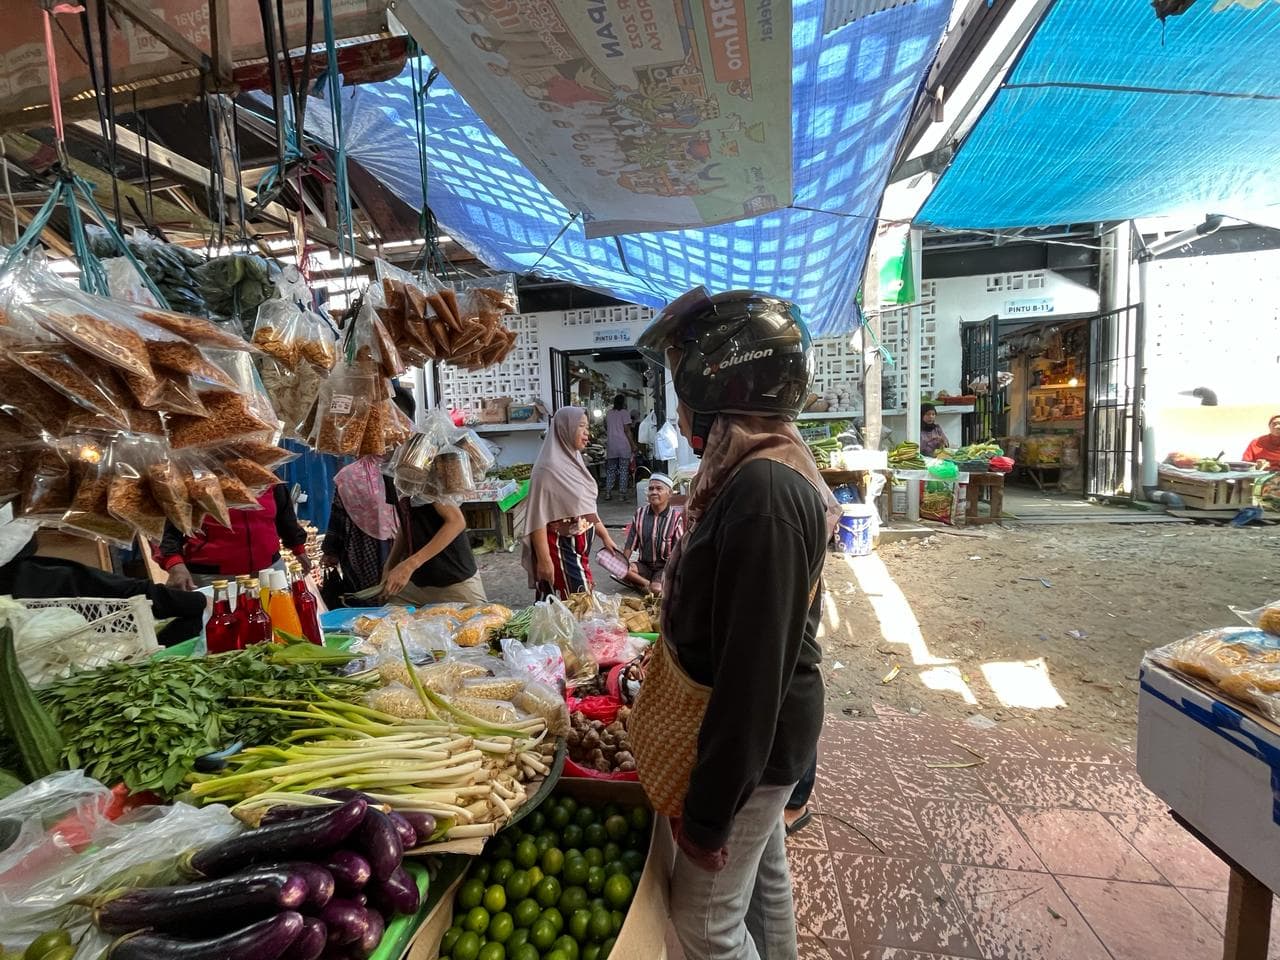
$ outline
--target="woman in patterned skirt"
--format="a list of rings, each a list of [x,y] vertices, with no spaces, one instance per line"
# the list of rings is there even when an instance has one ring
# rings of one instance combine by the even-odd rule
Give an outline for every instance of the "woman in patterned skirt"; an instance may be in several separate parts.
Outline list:
[[[526,534],[522,554],[522,562],[539,601],[553,593],[563,599],[574,593],[593,590],[594,584],[590,563],[590,553],[596,536],[611,552],[621,553],[597,513],[598,485],[583,460],[581,452],[589,441],[588,419],[585,409],[570,406],[557,409],[532,473],[526,517]]]

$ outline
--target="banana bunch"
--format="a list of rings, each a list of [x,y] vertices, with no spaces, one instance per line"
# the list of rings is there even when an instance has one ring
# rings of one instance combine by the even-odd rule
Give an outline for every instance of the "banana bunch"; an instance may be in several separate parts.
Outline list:
[[[889,465],[895,469],[914,470],[922,470],[926,468],[926,464],[920,453],[918,444],[911,441],[903,441],[889,451],[887,457]]]
[[[1004,455],[1003,449],[991,439],[985,443],[968,445],[954,451],[953,459],[957,461],[984,460],[990,460],[991,458]]]
[[[822,439],[809,441],[808,446],[819,468],[825,469],[830,467],[832,455],[839,452],[842,448],[840,442],[835,438],[828,437]]]

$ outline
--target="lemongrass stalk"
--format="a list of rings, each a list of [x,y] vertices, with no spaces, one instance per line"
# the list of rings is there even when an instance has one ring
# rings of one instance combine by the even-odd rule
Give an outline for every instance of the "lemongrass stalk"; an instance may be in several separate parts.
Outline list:
[[[509,819],[512,814],[511,809],[499,793],[495,790],[490,796],[490,800],[498,809],[502,816]]]
[[[235,784],[256,780],[272,779],[280,782],[282,774],[289,778],[305,773],[315,773],[335,769],[349,768],[352,762],[350,757],[341,756],[334,758],[284,764],[277,767],[234,774],[222,777],[192,786],[192,792],[198,796],[213,792],[213,790]],[[406,753],[409,759],[416,759],[415,755]]]
[[[445,840],[460,839],[485,838],[495,835],[499,825],[493,822],[477,824],[457,825],[449,829],[445,836]]]
[[[544,776],[550,774],[550,768],[535,754],[528,752],[522,752],[519,756],[520,761],[532,767]]]
[[[473,819],[482,819],[489,813],[489,805],[487,800],[476,800],[465,808]]]

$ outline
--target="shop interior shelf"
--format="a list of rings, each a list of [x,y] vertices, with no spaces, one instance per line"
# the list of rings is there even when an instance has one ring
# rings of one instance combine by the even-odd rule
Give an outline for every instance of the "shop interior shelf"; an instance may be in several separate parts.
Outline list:
[[[1086,389],[1085,384],[1081,383],[1073,387],[1065,384],[1059,385],[1049,385],[1029,388],[1028,393],[1051,393],[1065,391],[1082,391]]]

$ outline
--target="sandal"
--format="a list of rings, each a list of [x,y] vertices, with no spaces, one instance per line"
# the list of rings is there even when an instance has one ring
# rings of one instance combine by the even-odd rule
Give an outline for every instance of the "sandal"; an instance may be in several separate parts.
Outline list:
[[[813,819],[813,812],[806,806],[802,814],[789,824],[785,825],[785,832],[787,836],[791,836],[805,827]]]

